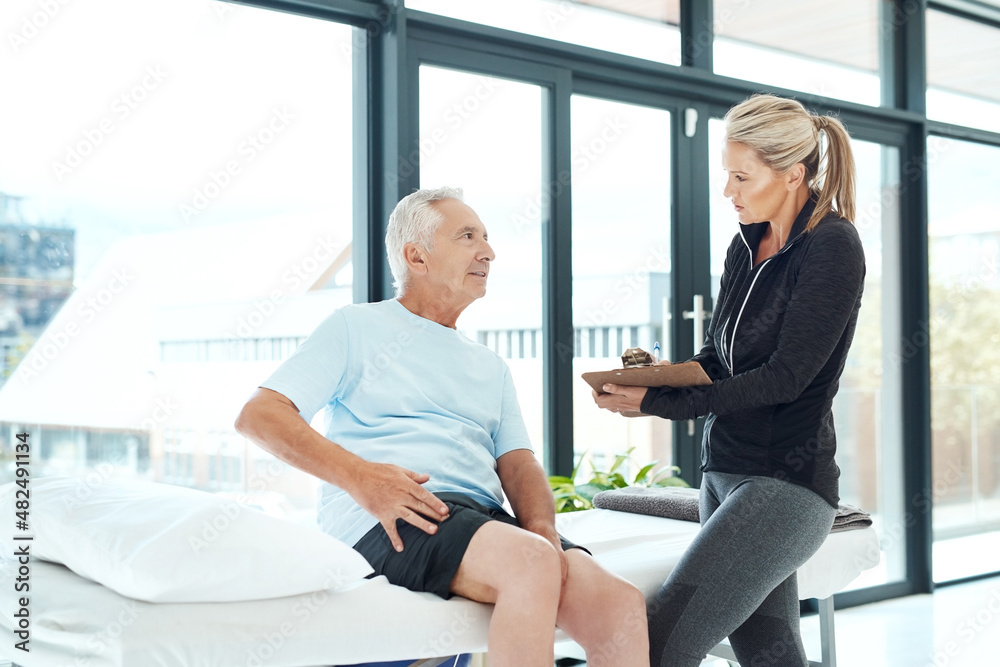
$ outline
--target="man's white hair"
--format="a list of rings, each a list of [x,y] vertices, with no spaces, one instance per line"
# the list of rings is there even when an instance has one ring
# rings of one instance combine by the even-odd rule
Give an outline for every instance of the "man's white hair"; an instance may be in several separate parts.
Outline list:
[[[403,246],[408,243],[414,243],[428,251],[432,250],[435,232],[444,220],[444,215],[433,206],[434,202],[449,199],[463,201],[463,189],[444,186],[434,189],[420,189],[401,199],[389,217],[385,241],[387,256],[394,281],[393,284],[397,297],[403,293],[409,277],[409,271],[403,256]]]

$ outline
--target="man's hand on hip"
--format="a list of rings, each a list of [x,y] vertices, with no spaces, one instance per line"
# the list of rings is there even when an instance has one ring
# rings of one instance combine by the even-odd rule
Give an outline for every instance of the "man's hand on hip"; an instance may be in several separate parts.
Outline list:
[[[365,462],[358,470],[358,477],[350,492],[355,501],[364,509],[379,520],[396,551],[402,551],[403,544],[396,528],[396,520],[400,519],[431,534],[437,531],[437,525],[425,516],[440,522],[450,515],[447,506],[421,485],[430,479],[429,475],[415,472],[390,464]]]

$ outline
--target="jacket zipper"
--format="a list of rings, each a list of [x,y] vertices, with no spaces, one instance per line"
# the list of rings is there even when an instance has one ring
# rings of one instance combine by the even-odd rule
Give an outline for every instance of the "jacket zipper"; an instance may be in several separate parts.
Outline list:
[[[789,243],[788,243],[776,253],[762,262],[757,267],[753,267],[753,252],[746,240],[742,230],[740,230],[740,235],[748,252],[751,267],[751,271],[757,270],[757,272],[752,281],[737,316],[730,339],[728,346],[729,355],[728,366],[730,373],[730,377],[734,377],[734,357],[733,352],[735,345],[736,332],[746,305],[752,292],[754,285],[761,274],[764,266],[774,257],[784,252],[801,237],[801,233]]]
[[[748,251],[751,271],[757,269],[757,274],[753,279],[738,313],[728,345],[729,356],[728,365],[730,373],[730,377],[734,377],[734,363],[733,350],[735,346],[735,337],[740,320],[754,286],[764,266],[775,256],[782,253],[801,238],[801,233],[777,253],[763,262],[758,267],[753,267],[753,253],[741,229],[740,237]],[[709,426],[704,436],[704,443],[706,450],[706,466],[711,457],[711,433],[714,421]],[[726,343],[725,336],[722,343]],[[725,361],[725,351],[723,357]]]
[[[707,466],[711,458],[711,444],[710,439],[712,428],[714,425],[714,420],[709,425],[704,435],[705,455],[705,465]]]

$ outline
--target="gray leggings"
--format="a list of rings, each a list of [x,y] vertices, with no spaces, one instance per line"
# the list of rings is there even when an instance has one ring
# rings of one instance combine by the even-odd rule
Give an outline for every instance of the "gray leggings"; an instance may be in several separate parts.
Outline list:
[[[710,649],[727,636],[742,667],[802,667],[808,664],[800,634],[796,570],[818,550],[831,530],[836,511],[814,491],[770,477],[709,472],[704,475],[700,496],[701,530],[648,607],[651,667],[697,667]]]

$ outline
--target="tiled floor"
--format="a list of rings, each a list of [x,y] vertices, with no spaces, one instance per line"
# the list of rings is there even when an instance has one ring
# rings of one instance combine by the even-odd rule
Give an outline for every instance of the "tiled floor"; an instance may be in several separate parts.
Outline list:
[[[991,578],[974,582],[940,588],[932,595],[911,596],[837,611],[835,615],[838,667],[995,667],[1000,665],[1000,578]],[[803,619],[803,639],[811,658],[817,661],[820,653],[819,625],[816,616]],[[724,667],[725,661],[707,661],[703,667]]]

